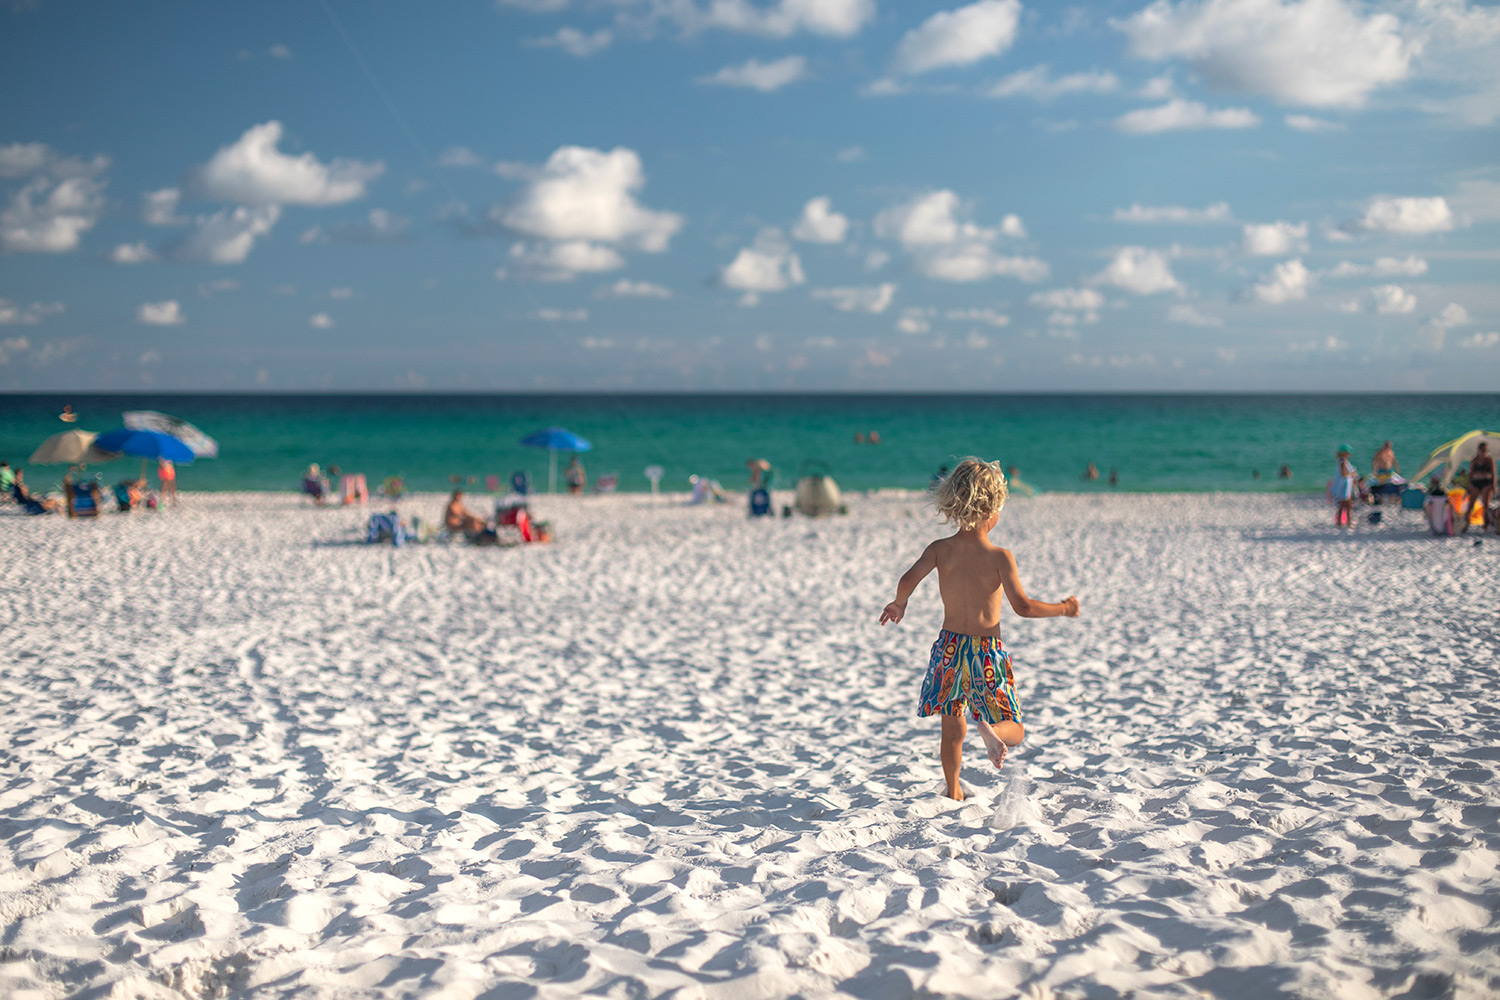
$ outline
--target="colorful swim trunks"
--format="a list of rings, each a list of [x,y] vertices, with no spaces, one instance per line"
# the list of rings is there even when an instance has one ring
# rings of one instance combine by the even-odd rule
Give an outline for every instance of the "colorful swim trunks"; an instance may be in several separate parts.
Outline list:
[[[918,709],[918,716],[942,715],[962,715],[966,709],[976,721],[982,720],[992,724],[1008,720],[1021,721],[1014,685],[1010,654],[1004,651],[999,637],[973,636],[942,630],[932,648],[928,670],[922,687]]]

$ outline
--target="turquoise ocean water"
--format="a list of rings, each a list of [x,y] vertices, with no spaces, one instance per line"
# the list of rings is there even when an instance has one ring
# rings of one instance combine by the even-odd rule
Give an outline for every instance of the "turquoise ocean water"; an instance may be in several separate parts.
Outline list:
[[[1337,445],[1348,443],[1362,471],[1381,442],[1390,438],[1405,471],[1413,473],[1431,448],[1471,428],[1500,429],[1500,394],[1468,395],[628,395],[54,395],[0,394],[0,458],[21,465],[44,437],[68,428],[57,416],[66,402],[80,415],[75,427],[103,432],[119,426],[124,409],[156,409],[191,421],[220,442],[221,456],[181,469],[182,490],[293,489],[309,461],[366,473],[373,487],[387,474],[401,474],[411,489],[446,489],[452,476],[507,479],[520,468],[545,490],[548,455],[517,443],[524,434],[551,425],[563,425],[593,442],[593,450],[582,457],[590,477],[616,472],[622,490],[647,491],[646,466],[663,466],[662,489],[682,492],[693,472],[715,478],[728,488],[744,488],[747,458],[764,457],[774,463],[780,487],[789,487],[804,462],[823,461],[844,489],[923,488],[938,467],[970,453],[1020,467],[1024,481],[1044,490],[1109,490],[1107,482],[1085,483],[1080,476],[1087,463],[1118,471],[1120,491],[1316,491],[1330,478]],[[61,468],[28,471],[28,480],[44,487],[58,479]],[[114,462],[98,468],[107,478],[137,467]],[[855,444],[854,437],[878,430],[882,444]],[[1290,482],[1275,478],[1282,462],[1294,471]]]

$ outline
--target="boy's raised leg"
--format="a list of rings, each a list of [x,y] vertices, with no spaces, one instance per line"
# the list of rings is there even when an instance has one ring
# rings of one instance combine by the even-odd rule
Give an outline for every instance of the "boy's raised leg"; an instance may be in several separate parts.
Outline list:
[[[963,795],[959,780],[963,741],[968,727],[962,714],[951,715],[943,714],[942,718],[940,756],[949,798],[962,801]]]
[[[998,769],[1003,766],[1008,752],[1008,747],[1018,745],[1024,740],[1024,729],[1022,725],[1012,720],[1004,720],[996,724],[992,725],[981,719],[976,719],[976,723],[986,747],[991,763]]]

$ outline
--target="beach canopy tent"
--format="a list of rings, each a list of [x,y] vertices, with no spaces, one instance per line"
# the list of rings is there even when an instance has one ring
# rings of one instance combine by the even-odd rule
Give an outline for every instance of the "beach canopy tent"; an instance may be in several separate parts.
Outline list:
[[[195,426],[175,416],[154,411],[127,411],[122,414],[125,429],[151,431],[169,435],[187,445],[197,458],[215,458],[218,454],[218,443]]]
[[[530,434],[522,438],[520,442],[524,446],[548,449],[549,453],[549,493],[555,492],[556,468],[557,452],[561,450],[580,452],[591,450],[590,442],[578,435],[564,428],[554,426]]]
[[[1421,468],[1410,480],[1414,483],[1419,483],[1433,472],[1438,472],[1441,484],[1445,488],[1449,487],[1454,476],[1474,457],[1481,442],[1488,443],[1491,455],[1500,455],[1500,432],[1479,430],[1473,430],[1439,446],[1433,450]]]
[[[120,457],[118,453],[96,446],[97,435],[93,432],[84,430],[69,430],[50,436],[30,455],[29,464],[55,464],[76,465],[110,461]]]

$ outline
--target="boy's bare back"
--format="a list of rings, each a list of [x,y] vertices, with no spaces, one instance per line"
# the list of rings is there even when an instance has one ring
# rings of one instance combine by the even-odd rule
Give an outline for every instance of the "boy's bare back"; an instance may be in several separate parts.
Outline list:
[[[943,629],[965,635],[1001,636],[1000,622],[1005,598],[1009,600],[1013,610],[1022,617],[1041,617],[1048,612],[1069,616],[1077,616],[1078,599],[1069,596],[1060,606],[1046,605],[1028,598],[1020,581],[1015,559],[1010,551],[994,545],[983,532],[961,530],[955,535],[932,542],[909,572],[919,579],[936,569],[944,613]],[[899,621],[900,615],[891,615],[888,620]]]

